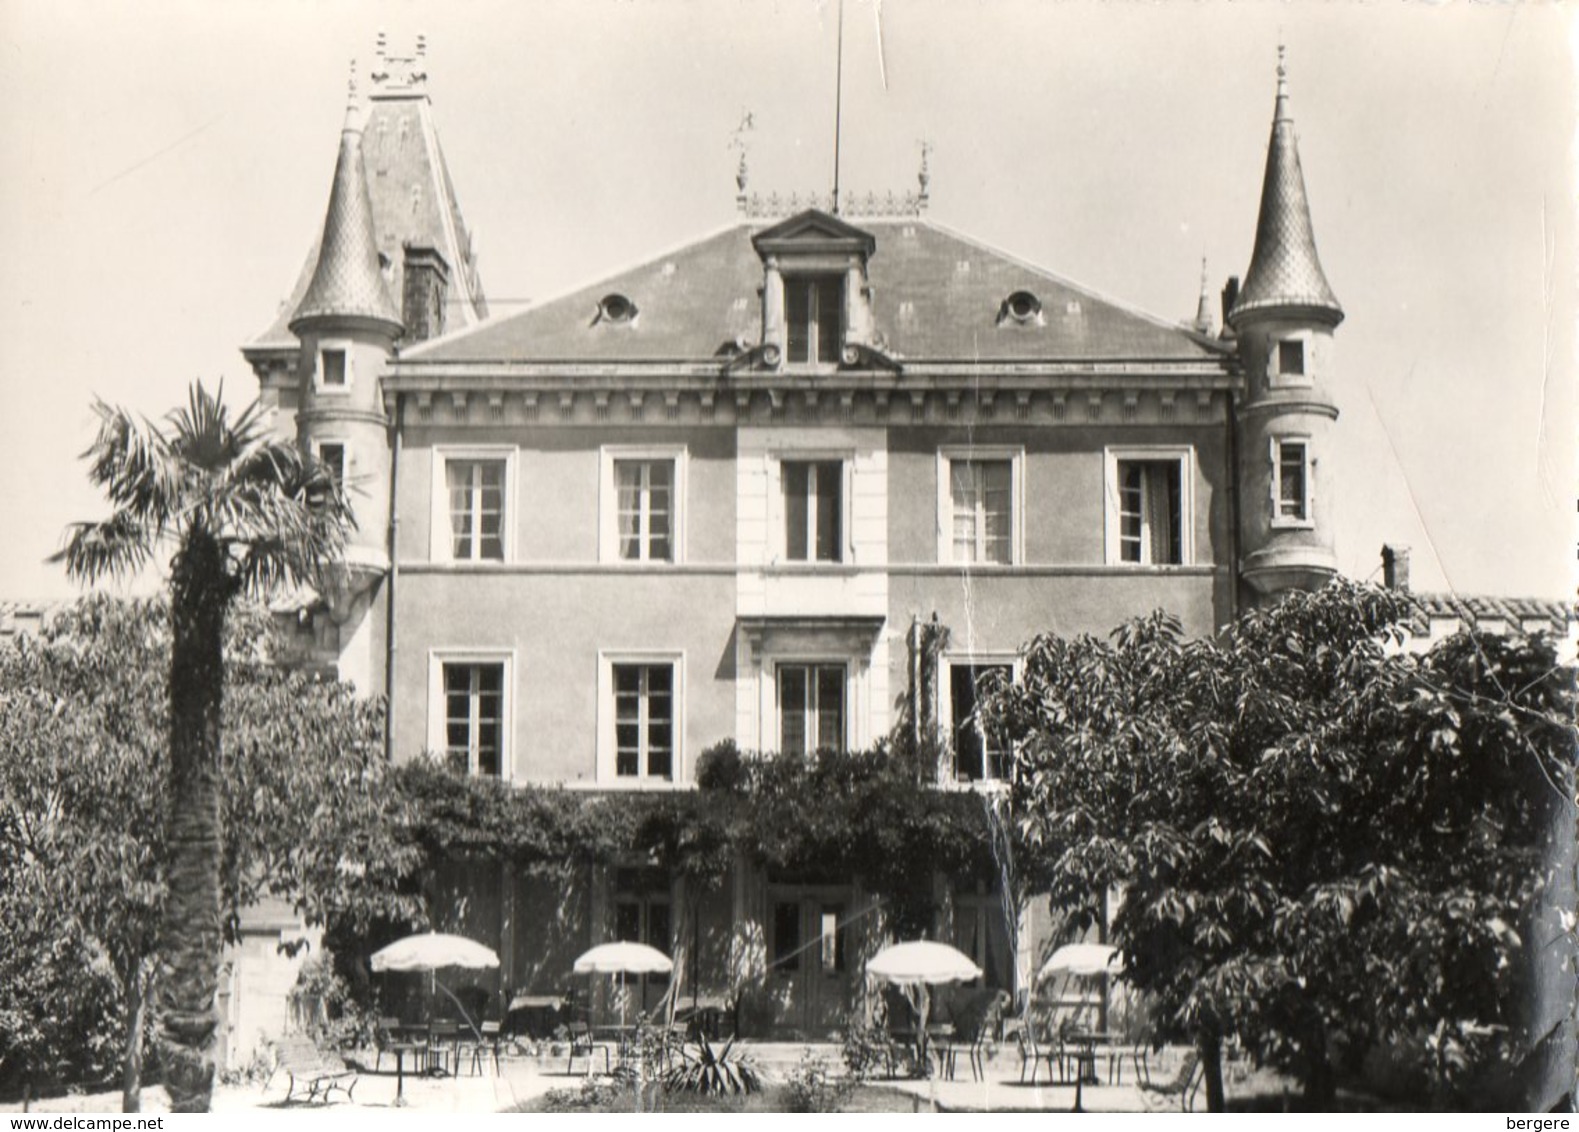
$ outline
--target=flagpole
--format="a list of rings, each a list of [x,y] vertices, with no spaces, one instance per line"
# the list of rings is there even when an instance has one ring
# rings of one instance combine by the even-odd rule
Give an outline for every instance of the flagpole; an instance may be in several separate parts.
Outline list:
[[[842,123],[842,52],[843,30],[843,0],[839,0],[836,64],[836,100],[833,187],[831,211],[834,215],[839,215],[841,129]]]

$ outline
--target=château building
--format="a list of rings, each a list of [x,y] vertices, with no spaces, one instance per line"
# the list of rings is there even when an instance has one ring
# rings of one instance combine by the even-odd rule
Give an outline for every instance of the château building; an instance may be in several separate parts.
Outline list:
[[[300,657],[388,697],[391,758],[440,757],[468,774],[592,791],[689,790],[703,750],[726,739],[759,753],[868,748],[890,733],[908,704],[945,738],[935,789],[991,790],[1006,761],[973,723],[978,680],[996,669],[1012,676],[1019,647],[1039,631],[1105,633],[1128,618],[1163,606],[1193,634],[1210,634],[1245,606],[1326,581],[1336,572],[1328,484],[1342,310],[1318,258],[1281,61],[1250,265],[1221,291],[1221,331],[1206,293],[1188,324],[1150,316],[931,219],[927,170],[904,198],[802,201],[741,193],[736,220],[594,285],[493,318],[439,142],[422,61],[381,52],[370,88],[347,112],[322,232],[277,320],[243,349],[277,424],[346,480],[359,523],[340,586],[294,605]],[[679,932],[695,932],[700,983],[722,996],[747,975],[777,979],[780,1028],[816,1033],[839,1019],[858,978],[841,933],[873,930],[860,877],[782,877],[737,861],[733,883],[688,902],[682,883],[636,863],[595,873],[569,898],[499,869],[457,865],[451,880],[469,891],[464,930],[499,944],[503,988],[558,990],[576,952],[608,938],[643,938],[668,952]],[[938,933],[973,955],[996,986],[1022,989],[994,895],[982,884],[940,876]],[[918,688],[917,637],[945,629],[947,645]],[[579,904],[574,929],[530,910]],[[1027,957],[1049,925],[1033,921],[1018,953]]]

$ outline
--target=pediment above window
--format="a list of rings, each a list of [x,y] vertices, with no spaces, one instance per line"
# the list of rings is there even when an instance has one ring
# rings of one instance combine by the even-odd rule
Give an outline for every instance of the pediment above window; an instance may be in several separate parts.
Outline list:
[[[804,211],[758,233],[752,237],[753,245],[761,256],[834,255],[869,257],[875,250],[875,237],[863,230],[855,227],[828,213],[813,209]]]

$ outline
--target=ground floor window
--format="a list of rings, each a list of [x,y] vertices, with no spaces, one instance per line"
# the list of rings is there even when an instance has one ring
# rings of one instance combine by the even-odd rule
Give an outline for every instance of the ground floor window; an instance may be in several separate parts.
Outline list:
[[[445,755],[450,764],[463,773],[497,776],[501,773],[503,741],[503,707],[504,665],[497,663],[445,663],[442,675],[445,708]]]
[[[672,663],[635,664],[616,663],[612,667],[615,720],[616,774],[621,777],[670,778],[672,773],[675,746],[674,667]]]
[[[842,752],[846,744],[846,669],[844,664],[815,664],[793,663],[777,665],[779,728],[779,748],[781,752],[804,755],[826,748]]]

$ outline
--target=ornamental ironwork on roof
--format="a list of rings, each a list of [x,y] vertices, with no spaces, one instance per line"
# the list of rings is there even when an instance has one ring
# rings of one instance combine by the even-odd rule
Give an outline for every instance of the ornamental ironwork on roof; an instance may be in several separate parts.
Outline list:
[[[292,330],[309,321],[333,318],[365,319],[392,326],[398,334],[402,324],[400,313],[388,293],[374,231],[373,216],[363,161],[361,115],[353,97],[345,122],[318,257],[310,282],[289,323]]]
[[[1280,46],[1277,93],[1252,260],[1237,299],[1227,317],[1236,326],[1252,314],[1284,311],[1337,325],[1344,313],[1324,274],[1316,250],[1294,124],[1290,114],[1286,69]]]

